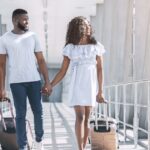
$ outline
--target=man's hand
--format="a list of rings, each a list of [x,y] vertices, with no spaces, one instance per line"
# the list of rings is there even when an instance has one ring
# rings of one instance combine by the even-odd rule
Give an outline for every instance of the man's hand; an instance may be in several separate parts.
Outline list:
[[[96,97],[96,101],[99,103],[107,103],[107,102],[104,98],[103,93],[98,93]]]
[[[6,66],[6,59],[7,55],[5,54],[0,54],[0,98],[1,100],[4,99],[5,95],[6,97],[5,88],[5,80]]]
[[[50,95],[52,91],[52,87],[50,83],[45,83],[43,87],[42,88],[42,94],[49,96]]]
[[[40,72],[43,76],[45,82],[44,86],[43,86],[41,91],[42,93],[43,94],[49,96],[51,94],[52,90],[52,88],[49,82],[48,70],[46,64],[44,57],[42,52],[35,52],[35,55],[37,59],[38,64],[40,71]]]
[[[6,97],[6,93],[5,90],[0,90],[0,101],[4,99]]]

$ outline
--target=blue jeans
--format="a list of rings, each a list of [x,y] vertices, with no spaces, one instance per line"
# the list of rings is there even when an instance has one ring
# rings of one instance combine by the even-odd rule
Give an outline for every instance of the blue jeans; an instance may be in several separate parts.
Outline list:
[[[26,149],[27,145],[26,124],[26,119],[27,103],[27,99],[28,97],[29,101],[34,117],[34,127],[35,131],[36,141],[39,142],[42,140],[43,133],[43,116],[41,100],[41,83],[40,81],[36,81],[34,82],[16,83],[14,83],[10,84],[11,89],[14,101],[15,108],[16,112],[16,128],[17,138],[17,142],[19,146],[19,149]]]

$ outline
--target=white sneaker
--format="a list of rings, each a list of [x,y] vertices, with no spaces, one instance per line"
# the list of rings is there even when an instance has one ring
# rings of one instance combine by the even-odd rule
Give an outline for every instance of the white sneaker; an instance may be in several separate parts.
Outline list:
[[[37,150],[44,150],[42,142],[37,142],[35,141],[34,145],[34,149]]]

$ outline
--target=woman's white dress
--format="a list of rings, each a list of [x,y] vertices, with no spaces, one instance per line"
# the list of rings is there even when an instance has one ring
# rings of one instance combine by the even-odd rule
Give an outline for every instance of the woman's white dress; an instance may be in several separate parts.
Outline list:
[[[105,52],[104,47],[103,45],[98,42],[96,45],[92,44],[84,45],[77,45],[69,44],[64,47],[63,51],[63,55],[69,57],[69,58],[71,62],[71,78],[69,92],[69,106],[71,106],[71,107],[79,105],[80,106],[95,106],[97,91],[98,90],[97,85],[97,72],[96,63],[97,65],[96,59],[96,55],[101,56]]]

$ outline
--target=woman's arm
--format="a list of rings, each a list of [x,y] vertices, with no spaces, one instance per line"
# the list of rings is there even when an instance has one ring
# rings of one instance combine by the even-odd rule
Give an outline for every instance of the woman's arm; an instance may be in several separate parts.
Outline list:
[[[105,102],[103,94],[103,61],[102,56],[96,56],[97,64],[97,74],[98,84],[99,88],[97,98],[97,102],[101,102],[99,103]]]
[[[62,80],[66,73],[68,69],[70,63],[70,59],[66,56],[64,56],[63,62],[60,70],[56,75],[52,81],[51,82],[51,86],[54,87],[58,82]]]
[[[103,85],[103,61],[102,56],[98,56],[96,57],[97,63],[97,74],[98,84],[99,88],[98,93],[103,93],[102,89]]]

